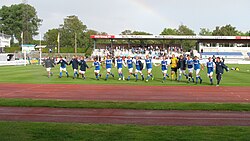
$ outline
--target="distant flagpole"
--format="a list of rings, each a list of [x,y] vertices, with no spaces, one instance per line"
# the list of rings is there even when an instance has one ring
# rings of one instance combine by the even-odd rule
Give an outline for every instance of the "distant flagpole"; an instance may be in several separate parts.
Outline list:
[[[40,39],[39,44],[41,47],[42,36],[40,31],[39,34],[40,37],[38,38],[40,38],[39,41]]]
[[[58,32],[57,43],[58,41],[58,53],[60,53],[60,32]]]

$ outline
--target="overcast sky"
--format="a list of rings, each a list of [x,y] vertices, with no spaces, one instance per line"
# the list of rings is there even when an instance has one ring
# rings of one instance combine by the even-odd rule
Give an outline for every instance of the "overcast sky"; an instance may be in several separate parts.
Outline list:
[[[59,24],[62,24],[65,17],[71,15],[77,15],[82,22],[87,25],[88,29],[93,29],[99,31],[106,32],[110,34],[118,34],[127,29],[143,31],[149,32],[153,34],[160,34],[165,27],[176,28],[181,24],[186,25],[198,33],[200,28],[205,27],[213,30],[216,26],[220,26],[230,24],[237,27],[237,29],[245,32],[250,30],[250,0],[27,0],[29,4],[36,8],[39,18],[43,19],[42,26],[40,27],[40,31],[43,35],[48,29],[60,27]],[[0,6],[6,5],[17,4],[23,2],[20,0],[0,0]]]

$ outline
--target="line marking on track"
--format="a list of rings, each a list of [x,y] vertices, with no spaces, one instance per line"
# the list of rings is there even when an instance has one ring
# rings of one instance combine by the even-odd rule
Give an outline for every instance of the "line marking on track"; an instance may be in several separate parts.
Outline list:
[[[19,114],[5,113],[1,113],[0,115],[7,116],[29,116],[46,117],[61,117],[78,118],[112,118],[129,119],[168,119],[189,120],[237,120],[250,121],[250,116],[249,118],[239,117],[241,118],[224,117],[223,118],[219,117],[201,117],[199,118],[195,117],[191,117],[173,116],[162,117],[156,116],[149,117],[141,116],[96,116],[80,115],[82,116],[76,115],[62,115],[44,114]]]

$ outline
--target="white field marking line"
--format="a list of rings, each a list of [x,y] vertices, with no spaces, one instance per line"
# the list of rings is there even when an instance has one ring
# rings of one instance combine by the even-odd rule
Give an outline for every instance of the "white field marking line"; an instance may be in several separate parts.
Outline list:
[[[221,118],[219,117],[212,118],[206,117],[202,118],[204,117],[199,118],[193,117],[180,117],[175,116],[165,117],[143,117],[135,116],[131,117],[123,116],[95,116],[81,115],[83,116],[75,115],[61,115],[43,114],[20,114],[4,113],[0,113],[0,115],[7,116],[35,116],[42,117],[46,116],[51,117],[62,117],[79,118],[113,118],[130,119],[173,119],[184,120],[182,119],[189,120],[199,120],[203,119],[212,120],[237,120],[250,121],[250,116],[249,118],[243,117],[236,118],[228,117]]]
[[[3,96],[7,96],[14,93],[21,92],[22,92],[36,88],[38,88],[42,86],[42,84],[38,84],[32,87],[27,87],[29,88],[19,90],[13,91],[8,92],[4,94],[1,94],[0,97]],[[10,85],[11,85],[11,84],[10,83]]]

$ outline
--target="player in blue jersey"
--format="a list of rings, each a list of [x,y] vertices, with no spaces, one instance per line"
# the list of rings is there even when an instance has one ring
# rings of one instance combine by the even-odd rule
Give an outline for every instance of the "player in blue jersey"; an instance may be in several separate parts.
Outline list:
[[[107,74],[106,75],[105,82],[108,78],[110,74],[112,76],[114,77],[114,75],[111,71],[112,67],[112,60],[109,55],[108,57],[107,55],[107,57],[105,61]]]
[[[60,59],[57,64],[58,64],[62,65],[60,67],[60,71],[59,78],[63,77],[62,76],[62,73],[63,71],[66,72],[67,77],[69,77],[69,75],[66,68],[66,65],[68,65],[67,60],[66,62],[66,58],[65,60],[61,55]]]
[[[208,58],[207,67],[207,74],[210,80],[210,84],[213,85],[213,73],[215,69],[215,64],[212,59],[211,57]]]
[[[194,82],[194,79],[192,75],[193,75],[193,68],[194,70],[193,66],[194,68],[194,63],[190,56],[191,55],[187,55],[187,61],[188,75],[188,84],[192,78],[192,82]]]
[[[83,55],[80,59],[79,64],[80,68],[79,73],[80,74],[82,75],[82,79],[84,80],[87,78],[85,76],[86,68],[89,68],[85,60],[84,61],[84,57]]]
[[[148,75],[146,79],[146,81],[147,83],[150,78],[153,80],[154,78],[152,72],[153,62],[152,64],[152,59],[149,58],[149,55],[146,55],[145,63]]]
[[[96,78],[96,80],[99,80],[99,77],[101,77],[100,71],[100,67],[101,63],[96,59],[98,58],[94,58],[94,61],[92,65],[93,66],[95,67],[94,71]]]
[[[134,75],[135,76],[133,72],[133,61],[129,55],[126,61],[126,64],[128,68],[129,74],[127,79],[129,82],[131,75]]]
[[[72,58],[72,59],[69,64],[70,66],[72,63],[72,67],[74,72],[73,79],[74,79],[79,76],[78,71],[78,66],[79,62],[77,57],[74,55]]]
[[[138,73],[140,73],[142,78],[142,82],[144,80],[144,76],[142,72],[142,71],[144,67],[143,63],[142,62],[137,55],[136,58],[135,62],[136,68],[135,72],[136,82],[138,79]]]
[[[123,64],[125,67],[123,59],[122,59],[119,55],[115,61],[115,66],[117,67],[118,71],[119,79],[117,80],[122,80],[123,79],[124,81],[124,78],[122,70]]]
[[[167,73],[168,68],[169,64],[168,60],[167,62],[167,58],[168,57],[164,56],[162,61],[161,62],[161,68],[163,76],[163,80],[162,83],[164,83],[166,79],[166,77],[170,77],[169,76]]]
[[[200,64],[200,62],[197,56],[195,56],[193,61],[194,65],[194,69],[196,74],[196,83],[197,85],[199,79],[200,81],[200,85],[202,82],[202,78],[200,76],[200,70],[202,69],[203,71],[203,66],[204,65]]]

